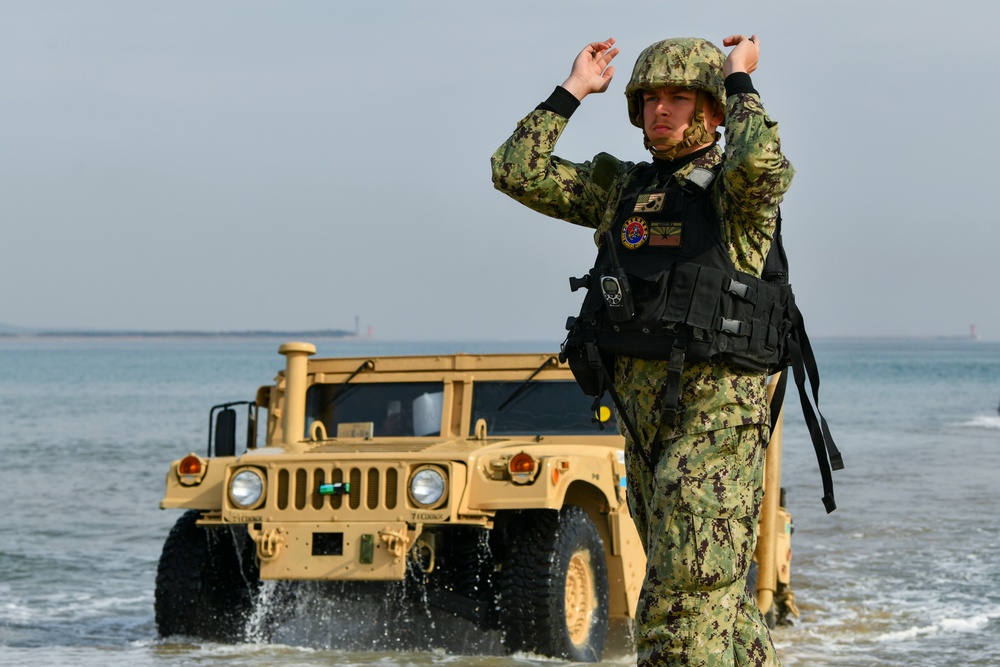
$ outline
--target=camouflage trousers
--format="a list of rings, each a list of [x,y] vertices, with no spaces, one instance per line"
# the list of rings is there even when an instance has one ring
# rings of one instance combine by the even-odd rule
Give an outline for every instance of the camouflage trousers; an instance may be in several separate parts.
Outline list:
[[[647,556],[647,570],[636,613],[636,637],[639,667],[772,667],[779,665],[767,626],[746,587],[746,577],[756,543],[756,530],[762,492],[764,446],[769,434],[769,425],[756,424],[682,436],[662,443],[662,456],[652,472],[629,440],[627,446],[628,501]]]

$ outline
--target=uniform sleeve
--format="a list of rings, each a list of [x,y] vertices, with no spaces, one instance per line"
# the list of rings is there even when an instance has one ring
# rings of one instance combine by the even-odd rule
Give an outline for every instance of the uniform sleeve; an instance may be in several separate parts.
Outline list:
[[[722,219],[726,221],[726,234],[734,260],[742,270],[758,273],[769,247],[778,213],[778,207],[789,187],[795,170],[782,152],[776,123],[769,118],[747,75],[734,75],[727,78],[725,157],[722,174],[723,194],[720,203]]]
[[[599,154],[591,162],[573,163],[553,155],[555,144],[568,122],[568,118],[546,108],[538,108],[520,121],[512,135],[496,150],[491,159],[493,184],[497,189],[539,213],[589,228],[598,228],[623,164],[608,154]]]

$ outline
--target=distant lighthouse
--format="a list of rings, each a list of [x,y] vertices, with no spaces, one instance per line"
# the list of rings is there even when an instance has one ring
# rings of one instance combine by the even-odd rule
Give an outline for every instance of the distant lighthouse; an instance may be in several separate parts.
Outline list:
[[[970,327],[970,336],[971,340],[977,340],[980,338],[979,337],[977,333],[976,326],[975,324],[971,324]]]

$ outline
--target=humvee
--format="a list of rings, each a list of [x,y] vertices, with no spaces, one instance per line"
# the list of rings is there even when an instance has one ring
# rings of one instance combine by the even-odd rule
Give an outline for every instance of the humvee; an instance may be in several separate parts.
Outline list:
[[[264,582],[344,581],[337,595],[407,580],[424,605],[499,633],[504,651],[524,651],[575,661],[600,661],[611,621],[630,628],[645,570],[645,557],[627,506],[623,444],[610,403],[595,404],[576,384],[569,368],[553,354],[469,354],[311,359],[316,347],[308,343],[286,343],[278,350],[287,360],[273,385],[259,388],[255,400],[217,405],[210,410],[208,452],[189,454],[171,464],[161,508],[186,509],[165,541],[156,578],[155,619],[161,636],[184,635],[231,641],[247,638],[247,624],[264,618],[253,610]],[[781,422],[767,451],[766,490],[753,576],[753,593],[770,621],[795,609],[789,583],[791,519],[780,495]],[[246,408],[246,450],[237,452],[237,414]]]

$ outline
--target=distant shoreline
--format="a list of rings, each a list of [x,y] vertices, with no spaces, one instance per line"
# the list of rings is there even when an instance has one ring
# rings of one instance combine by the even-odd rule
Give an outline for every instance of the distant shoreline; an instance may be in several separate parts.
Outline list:
[[[370,338],[341,330],[283,331],[272,330],[216,331],[177,330],[171,331],[143,331],[54,330],[50,331],[0,331],[0,340],[36,340],[81,339],[91,340],[102,339],[285,339],[303,339],[308,340],[315,339],[370,340]]]

